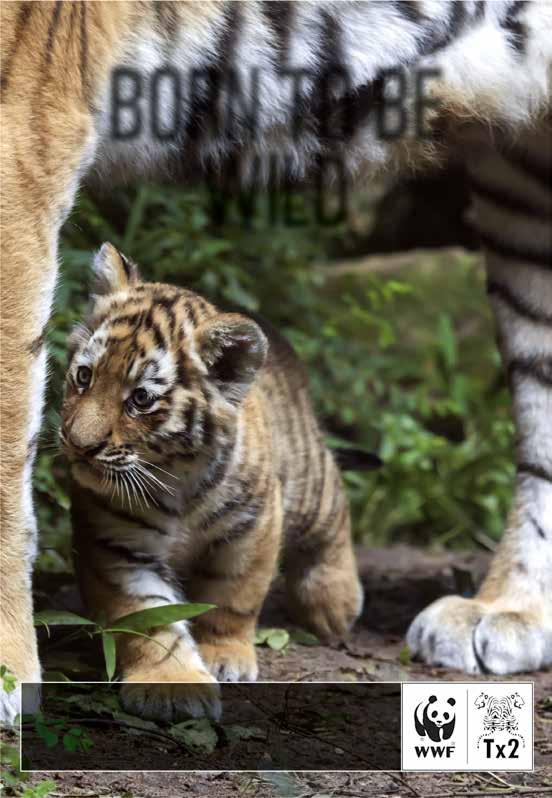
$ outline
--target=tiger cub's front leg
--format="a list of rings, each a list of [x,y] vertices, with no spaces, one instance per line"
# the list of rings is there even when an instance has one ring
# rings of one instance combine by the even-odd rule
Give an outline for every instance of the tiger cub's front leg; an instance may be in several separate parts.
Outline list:
[[[78,487],[79,499],[74,501],[75,563],[81,592],[89,610],[95,617],[104,617],[108,624],[125,615],[154,607],[184,601],[176,587],[172,571],[155,550],[155,530],[141,529],[130,521],[126,524],[117,518],[117,535],[109,535],[109,512],[97,506],[94,498]],[[208,715],[218,719],[221,711],[217,685],[203,663],[187,622],[181,621],[151,630],[148,637],[121,633],[117,635],[117,665],[122,681],[127,682],[121,689],[121,699],[125,709],[146,718],[176,720],[182,717]]]
[[[202,658],[212,674],[221,682],[255,681],[258,674],[254,638],[258,616],[276,570],[282,531],[282,510],[279,484],[272,484],[268,489],[245,503],[241,512],[232,514],[231,523],[217,525],[217,532],[206,553],[197,564],[190,580],[189,592],[194,601],[214,603],[217,608],[194,619],[194,636],[198,642]]]

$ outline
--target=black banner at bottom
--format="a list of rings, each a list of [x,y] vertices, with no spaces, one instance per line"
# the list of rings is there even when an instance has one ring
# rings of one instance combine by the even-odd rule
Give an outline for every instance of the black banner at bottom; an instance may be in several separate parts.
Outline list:
[[[338,771],[401,770],[401,684],[336,682],[332,683],[241,683],[220,685],[220,707],[210,688],[205,694],[206,685],[180,684],[49,683],[24,685],[22,701],[22,769],[41,771],[80,770],[84,771],[251,770]],[[191,717],[191,712],[203,717]]]

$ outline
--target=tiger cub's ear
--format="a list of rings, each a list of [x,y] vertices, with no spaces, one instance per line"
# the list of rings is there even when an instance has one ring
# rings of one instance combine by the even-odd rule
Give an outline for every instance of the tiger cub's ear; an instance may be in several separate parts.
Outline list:
[[[198,353],[208,370],[208,375],[228,401],[238,404],[246,394],[258,371],[265,361],[268,349],[268,341],[261,329],[253,320],[236,313],[225,313],[201,325],[196,332],[196,342]]]
[[[135,263],[121,253],[110,243],[106,241],[94,257],[93,266],[95,277],[93,293],[103,295],[127,289],[139,281],[138,269]]]

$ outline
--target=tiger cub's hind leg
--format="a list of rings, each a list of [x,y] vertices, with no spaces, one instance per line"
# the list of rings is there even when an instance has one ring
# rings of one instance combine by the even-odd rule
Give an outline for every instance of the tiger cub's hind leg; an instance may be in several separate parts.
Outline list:
[[[322,493],[319,507],[315,508],[316,519],[310,527],[301,529],[299,533],[291,534],[286,546],[285,573],[287,596],[290,614],[300,625],[310,629],[322,640],[341,638],[347,633],[361,612],[363,603],[363,591],[359,576],[352,542],[348,502],[338,475],[332,490]],[[330,454],[326,451],[326,468],[332,470],[336,467]]]

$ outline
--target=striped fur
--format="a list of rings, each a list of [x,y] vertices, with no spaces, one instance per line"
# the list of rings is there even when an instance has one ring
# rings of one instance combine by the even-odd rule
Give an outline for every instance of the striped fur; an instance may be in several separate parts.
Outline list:
[[[57,271],[57,237],[82,178],[92,170],[102,180],[160,173],[179,179],[225,166],[238,169],[243,179],[266,170],[255,158],[276,153],[292,175],[309,176],[325,156],[340,158],[347,172],[359,179],[380,169],[404,165],[418,167],[451,148],[471,159],[470,132],[474,125],[507,139],[500,183],[483,167],[473,179],[479,198],[490,192],[500,215],[484,212],[478,222],[484,243],[494,253],[490,289],[499,313],[502,340],[510,338],[506,312],[524,339],[510,366],[514,383],[534,392],[542,413],[546,369],[539,366],[528,379],[527,368],[541,352],[529,323],[539,325],[548,284],[549,251],[541,230],[549,215],[549,198],[532,135],[545,136],[550,97],[552,4],[511,0],[451,2],[433,0],[373,2],[190,2],[59,2],[2,3],[2,278],[1,311],[2,359],[2,558],[1,659],[21,678],[36,680],[40,675],[31,615],[30,574],[35,528],[30,481],[45,380],[44,328],[49,315]],[[438,103],[429,109],[424,139],[416,137],[415,114],[408,113],[405,135],[391,141],[378,135],[376,112],[393,88],[386,85],[386,70],[404,68],[409,93],[420,68],[439,71],[438,79],[429,82],[430,96]],[[187,78],[193,70],[205,70],[205,81],[193,97],[189,90],[182,95],[178,131],[170,141],[151,138],[149,79],[156,68],[169,65]],[[114,142],[111,132],[111,74],[122,67],[148,77],[140,103],[144,112],[144,132],[131,140]],[[256,134],[251,136],[246,111],[235,106],[223,131],[213,131],[213,112],[227,103],[223,78],[234,70],[244,85],[243,102],[250,100],[252,70],[262,72]],[[523,485],[547,472],[544,438],[522,463]],[[329,69],[346,68],[349,81],[332,83],[327,103],[320,100]],[[293,98],[293,81],[281,80],[287,68],[313,71]],[[11,718],[17,710],[17,694],[0,696],[0,716]],[[524,659],[514,652],[501,660],[501,670],[516,669]],[[541,665],[550,661],[549,642],[543,643],[533,662]],[[515,515],[509,525],[524,542],[526,523]],[[496,140],[474,148],[495,162]],[[461,667],[473,667],[472,657],[443,658]],[[535,522],[547,535],[547,521],[540,503]],[[162,92],[161,105],[165,119],[175,108]],[[526,418],[525,402],[516,404],[520,426]],[[465,647],[470,650],[473,626],[466,624]],[[521,275],[516,289],[512,255]],[[539,619],[537,636],[549,640]],[[514,320],[525,309],[525,328]],[[524,230],[537,234],[528,246]],[[494,657],[484,667],[495,669]]]
[[[473,192],[472,222],[479,231],[487,254],[488,290],[497,321],[498,340],[509,376],[513,397],[517,439],[517,472],[515,500],[504,537],[487,577],[474,600],[451,597],[442,598],[425,610],[413,623],[407,637],[412,649],[430,663],[442,663],[471,672],[505,673],[534,670],[552,663],[552,428],[551,424],[552,352],[552,127],[527,131],[521,141],[511,144],[496,130],[490,142],[488,133],[473,129],[467,137],[467,166]]]
[[[282,542],[291,609],[297,617],[323,638],[343,636],[360,610],[363,599],[350,538],[349,508],[338,470],[324,443],[310,404],[304,374],[289,345],[272,331],[237,313],[223,313],[194,293],[167,285],[141,283],[134,265],[106,243],[95,260],[100,290],[89,318],[76,329],[63,409],[61,435],[75,478],[72,506],[77,573],[89,610],[114,618],[140,609],[183,600],[182,584],[189,600],[216,604],[216,608],[194,621],[193,636],[183,622],[155,633],[167,652],[149,641],[122,639],[122,677],[134,681],[205,681],[209,672],[220,681],[255,680],[257,669],[253,638],[257,617],[275,572]]]

